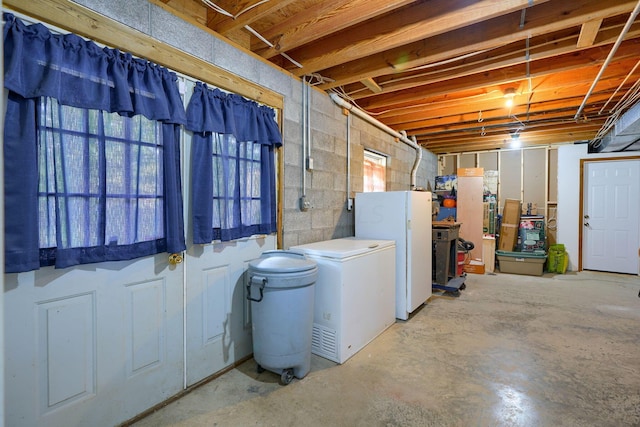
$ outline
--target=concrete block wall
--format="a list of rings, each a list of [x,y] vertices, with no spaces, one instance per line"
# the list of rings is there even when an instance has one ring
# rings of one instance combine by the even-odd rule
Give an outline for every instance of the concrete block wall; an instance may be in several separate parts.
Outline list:
[[[284,145],[283,247],[354,235],[354,212],[347,210],[347,199],[363,189],[362,173],[364,148],[371,149],[389,156],[391,160],[387,170],[387,190],[410,190],[410,172],[416,156],[415,150],[361,119],[352,115],[350,136],[351,158],[350,190],[347,186],[347,118],[339,107],[333,103],[326,93],[313,88],[311,98],[311,156],[314,162],[312,171],[305,171],[302,147],[303,134],[302,85],[300,80],[274,67],[248,52],[240,49],[202,28],[193,25],[144,0],[76,0],[77,3],[113,19],[237,75],[283,95],[284,99],[283,128]],[[434,181],[437,171],[437,157],[423,149],[423,158],[417,173],[416,186],[425,188]],[[300,210],[300,199],[303,194],[303,174],[306,174],[305,196],[311,207],[306,211]]]

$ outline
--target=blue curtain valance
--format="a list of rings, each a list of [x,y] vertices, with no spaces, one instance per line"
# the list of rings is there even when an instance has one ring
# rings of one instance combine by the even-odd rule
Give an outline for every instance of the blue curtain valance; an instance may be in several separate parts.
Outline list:
[[[11,14],[4,13],[4,83],[8,91],[4,131],[5,272],[12,273],[33,270],[46,265],[61,267],[101,261],[125,260],[162,252],[180,252],[185,250],[182,189],[180,166],[180,128],[186,121],[184,106],[179,94],[176,75],[164,68],[113,49],[102,48],[73,34],[56,35],[40,24],[26,25]],[[40,113],[45,99],[54,99],[60,104],[80,109],[118,113],[132,123],[140,116],[161,123],[160,129],[153,127],[154,139],[162,148],[162,158],[155,170],[162,181],[161,190],[162,205],[156,209],[163,217],[157,238],[146,236],[138,241],[133,238],[122,244],[113,244],[112,236],[104,235],[107,192],[105,132],[102,115],[93,114],[94,120],[84,119],[71,123],[73,128],[55,138],[57,144],[77,147],[98,140],[97,149],[83,151],[87,159],[97,158],[102,172],[94,176],[95,181],[88,181],[85,176],[69,174],[60,179],[60,183],[91,182],[101,190],[91,196],[99,202],[91,205],[86,218],[100,218],[97,222],[79,223],[72,215],[78,213],[77,209],[58,210],[54,221],[41,209],[40,202],[46,196],[61,204],[71,194],[64,185],[49,196],[49,188],[39,188],[47,175],[46,166],[40,164],[40,148],[47,138],[38,139],[43,133]],[[65,242],[57,238],[61,228],[56,226],[55,247],[43,246],[40,233],[57,220],[66,225],[65,231],[75,227],[84,227],[85,234],[100,237],[85,243]],[[85,168],[51,168],[54,173],[95,170],[95,165]],[[77,167],[80,161],[70,155],[58,158],[59,162],[69,162]],[[130,192],[130,199],[142,200],[140,186]],[[52,115],[48,115],[54,130],[61,128]],[[125,174],[115,172],[109,175],[123,182]],[[153,214],[147,214],[144,221],[154,221]],[[131,134],[122,140],[137,142]],[[90,132],[82,126],[95,125]],[[60,107],[55,117],[62,117]],[[138,155],[139,168],[144,167]],[[119,232],[127,233],[123,227]]]
[[[233,135],[239,141],[253,141],[265,145],[281,146],[282,142],[280,131],[275,120],[275,113],[270,107],[260,105],[239,95],[226,93],[218,89],[210,89],[203,82],[197,82],[191,99],[187,109],[187,129],[197,133],[213,133]]]
[[[10,13],[4,13],[4,86],[24,98],[53,97],[63,104],[75,107],[98,109],[130,117],[139,114],[153,120],[176,124],[186,124],[186,118],[183,103],[178,91],[176,74],[164,68],[115,49],[101,48],[93,42],[72,34],[53,34],[42,24],[26,25]]]

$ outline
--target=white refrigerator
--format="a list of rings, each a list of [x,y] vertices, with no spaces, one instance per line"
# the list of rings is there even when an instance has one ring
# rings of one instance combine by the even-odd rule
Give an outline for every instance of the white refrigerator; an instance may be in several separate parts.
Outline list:
[[[343,363],[388,328],[395,322],[395,242],[391,240],[369,239],[360,239],[353,237],[347,237],[291,247],[290,250],[301,252],[318,263],[318,275],[315,285],[313,326],[311,352],[338,363]]]
[[[357,193],[355,201],[355,235],[359,238],[388,239],[396,241],[396,318],[407,321],[410,313],[426,302],[432,293],[432,196],[430,192],[414,191],[390,191],[388,192],[377,192]]]

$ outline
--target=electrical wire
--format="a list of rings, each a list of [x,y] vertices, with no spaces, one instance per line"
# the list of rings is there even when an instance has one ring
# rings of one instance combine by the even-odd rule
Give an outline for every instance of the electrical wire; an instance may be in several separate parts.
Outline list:
[[[269,1],[270,0],[263,0],[253,5],[247,7],[239,12],[238,14],[234,15],[217,5],[210,0],[202,0],[203,3],[211,8],[215,11],[223,15],[230,17],[235,20],[239,16],[244,13],[253,8]],[[269,41],[261,35],[249,25],[245,25],[244,28],[264,43],[270,48],[274,48],[274,44]],[[280,56],[281,55],[292,63],[299,68],[304,68],[302,64],[292,58],[287,54],[283,52],[279,52]]]
[[[612,109],[610,114],[603,125],[598,131],[591,144],[593,148],[599,148],[605,135],[611,130],[622,114],[626,110],[640,101],[640,80],[638,80],[632,86]]]
[[[248,6],[244,9],[239,12],[235,15],[225,10],[221,7],[214,3],[210,0],[202,0],[202,2],[213,9],[217,12],[226,16],[233,18],[234,20],[244,13],[256,7],[269,1],[270,0],[262,0],[252,5]]]

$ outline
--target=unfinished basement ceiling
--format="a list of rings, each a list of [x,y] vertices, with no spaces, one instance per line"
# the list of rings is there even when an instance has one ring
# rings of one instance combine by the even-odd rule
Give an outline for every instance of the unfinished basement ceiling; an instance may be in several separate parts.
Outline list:
[[[509,148],[515,138],[524,146],[568,143],[603,140],[610,124],[637,103],[640,73],[640,21],[637,17],[640,1],[600,0],[424,0],[418,1],[396,0],[152,0],[181,15],[206,26],[269,61],[327,91],[335,91],[389,127],[416,137],[418,143],[436,154]],[[513,106],[506,107],[507,93],[512,96]],[[636,151],[638,144],[620,144]]]

